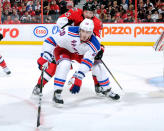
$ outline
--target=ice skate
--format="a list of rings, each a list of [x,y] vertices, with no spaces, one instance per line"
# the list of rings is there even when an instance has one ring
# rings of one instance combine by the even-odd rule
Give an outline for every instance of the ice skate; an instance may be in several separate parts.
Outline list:
[[[106,89],[108,90],[101,92],[108,98],[110,98],[114,100],[119,100],[120,98],[120,96],[112,91],[111,88],[110,89]]]
[[[102,92],[102,87],[98,84],[96,85],[95,86],[95,91],[97,95],[102,97],[105,96]]]
[[[40,85],[37,84],[34,88],[32,92],[32,98],[39,98],[40,90]]]
[[[53,102],[56,107],[63,107],[64,102],[61,96],[61,94],[62,90],[58,90],[54,91],[53,101],[52,99]]]
[[[8,75],[12,74],[11,73],[11,72],[8,67],[5,67],[4,69],[3,67],[3,71]]]

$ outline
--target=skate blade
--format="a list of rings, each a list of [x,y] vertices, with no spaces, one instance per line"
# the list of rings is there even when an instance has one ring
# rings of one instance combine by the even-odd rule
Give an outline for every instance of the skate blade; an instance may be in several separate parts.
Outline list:
[[[53,105],[57,108],[63,108],[64,106],[64,104],[61,104],[53,102]]]
[[[35,95],[33,94],[29,97],[34,100],[39,100],[39,95]]]
[[[101,97],[105,97],[105,95],[101,93],[96,93],[97,96]]]
[[[39,125],[41,126],[37,127],[35,131],[50,131],[54,128],[51,126]]]

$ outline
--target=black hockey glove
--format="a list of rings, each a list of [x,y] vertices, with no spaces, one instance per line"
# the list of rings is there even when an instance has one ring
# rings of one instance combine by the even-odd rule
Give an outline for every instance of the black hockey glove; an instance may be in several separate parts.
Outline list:
[[[104,51],[104,47],[105,46],[101,45],[101,49],[95,57],[95,60],[101,60],[103,56]]]
[[[3,38],[3,36],[0,32],[0,42]]]

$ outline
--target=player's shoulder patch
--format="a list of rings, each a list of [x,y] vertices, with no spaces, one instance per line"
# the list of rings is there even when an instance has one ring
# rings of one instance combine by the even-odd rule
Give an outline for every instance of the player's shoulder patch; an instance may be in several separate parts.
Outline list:
[[[69,17],[71,14],[71,12],[66,12],[65,15],[67,17]]]
[[[79,26],[72,26],[68,27],[68,35],[75,37],[79,37]]]

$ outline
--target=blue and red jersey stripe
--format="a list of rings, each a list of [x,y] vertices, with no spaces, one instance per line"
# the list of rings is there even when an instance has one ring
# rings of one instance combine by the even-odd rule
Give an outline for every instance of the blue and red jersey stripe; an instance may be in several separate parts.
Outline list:
[[[68,31],[68,35],[75,37],[80,37],[78,33],[76,33]]]
[[[102,81],[98,81],[98,83],[99,83],[101,87],[108,86],[110,83],[109,78],[106,79]]]
[[[57,45],[54,39],[52,38],[54,37],[49,37],[44,41],[54,46],[56,46]]]
[[[57,78],[54,78],[54,85],[58,86],[63,87],[65,83],[65,80]]]
[[[89,68],[90,70],[93,64],[93,62],[91,60],[87,59],[83,59],[82,58],[81,63],[87,65]]]
[[[98,53],[98,50],[92,42],[88,41],[87,43],[92,49],[95,53]]]

